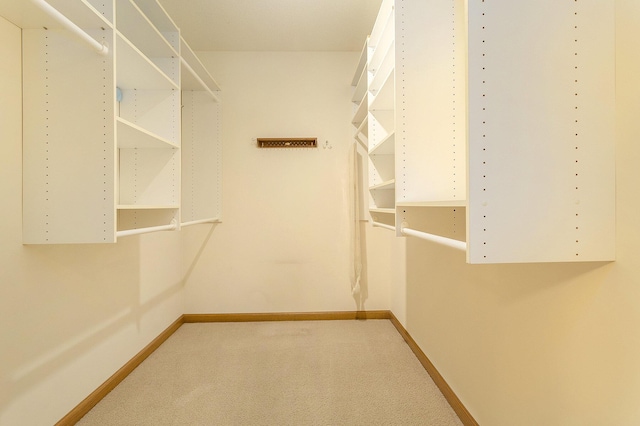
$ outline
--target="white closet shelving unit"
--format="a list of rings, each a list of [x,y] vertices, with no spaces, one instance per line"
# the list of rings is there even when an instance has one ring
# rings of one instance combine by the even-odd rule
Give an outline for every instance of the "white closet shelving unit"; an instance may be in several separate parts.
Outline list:
[[[367,62],[368,38],[364,44],[359,57],[358,63],[351,82],[352,88],[352,96],[353,114],[352,119],[354,143],[354,179],[356,179],[354,191],[355,198],[354,209],[358,210],[356,216],[359,220],[368,216],[367,212],[369,199],[364,197],[360,188],[368,188],[368,182],[367,170],[368,152],[368,81]]]
[[[465,250],[468,263],[607,261],[615,259],[614,44],[614,2],[557,2],[552,0],[524,3],[501,0],[452,0],[448,1],[384,0],[369,41],[369,135],[371,210],[395,214],[395,220],[386,226],[400,235],[418,236]],[[386,65],[384,58],[393,51],[393,65]],[[395,77],[393,91],[382,82]],[[393,42],[386,39],[387,28],[392,28]],[[392,166],[380,159],[393,158]]]
[[[162,226],[178,226],[180,215],[180,128],[179,31],[158,3],[152,0],[116,0],[116,86],[122,95],[121,101],[117,103],[118,114],[116,131],[118,144],[118,211],[117,230],[126,232],[131,230]],[[119,130],[130,127],[124,133]]]
[[[361,52],[357,67],[352,80],[352,94],[353,112],[352,123],[355,129],[354,136],[355,140],[361,144],[365,148],[367,148],[368,132],[368,99],[367,72],[366,68],[367,62],[367,49],[368,41],[367,39]]]
[[[465,249],[466,229],[466,35],[465,1],[396,1],[397,26],[396,37],[403,40],[403,47],[396,53],[396,102],[398,106],[397,123],[398,131],[396,165],[397,170],[396,201],[396,235],[413,235],[406,229],[419,231],[423,237],[455,247]]]
[[[369,210],[373,224],[387,228],[393,226],[395,222],[395,139],[396,129],[395,106],[395,22],[394,1],[384,0],[368,41],[367,56],[368,126],[368,140]]]
[[[219,127],[220,89],[181,37],[179,30],[157,0],[58,0],[40,1],[0,0],[0,14],[23,29],[23,102],[24,106],[23,175],[23,242],[28,244],[79,243],[111,243],[119,237],[160,230],[180,229],[181,223],[192,224],[220,219],[220,142]],[[107,54],[99,54],[93,46],[107,45]]]

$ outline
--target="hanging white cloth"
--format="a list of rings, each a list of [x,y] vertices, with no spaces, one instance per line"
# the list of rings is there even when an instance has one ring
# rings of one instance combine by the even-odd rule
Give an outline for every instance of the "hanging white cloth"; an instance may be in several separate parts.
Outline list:
[[[360,226],[361,217],[360,200],[360,186],[359,182],[360,178],[359,172],[358,149],[358,143],[354,141],[350,155],[350,200],[351,198],[350,209],[352,246],[353,260],[352,280],[351,290],[360,310],[363,302],[361,289],[362,263],[361,231]]]

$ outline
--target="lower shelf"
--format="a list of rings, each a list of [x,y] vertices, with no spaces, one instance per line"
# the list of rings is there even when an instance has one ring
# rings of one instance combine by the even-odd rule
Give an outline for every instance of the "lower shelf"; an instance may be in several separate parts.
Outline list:
[[[464,200],[447,200],[443,201],[429,201],[409,202],[405,202],[397,201],[396,204],[397,207],[466,207],[468,201]]]
[[[379,227],[390,230],[396,231],[395,224],[395,213],[396,213],[394,208],[384,208],[370,207],[369,211],[371,218],[371,222],[373,226]]]
[[[375,213],[391,214],[395,214],[395,209],[393,208],[380,208],[374,207],[369,209],[370,212]]]
[[[139,205],[131,204],[124,205],[122,204],[117,206],[117,210],[168,210],[177,209],[180,207],[177,205]]]
[[[155,226],[125,230],[118,231],[116,234],[117,237],[122,237],[154,232],[172,230],[178,230],[178,225],[177,221],[172,221],[170,224],[166,225]]]
[[[159,206],[137,205],[128,205],[124,206],[118,206],[118,228],[116,234],[117,237],[167,230],[174,230],[179,229],[180,217],[178,206]]]

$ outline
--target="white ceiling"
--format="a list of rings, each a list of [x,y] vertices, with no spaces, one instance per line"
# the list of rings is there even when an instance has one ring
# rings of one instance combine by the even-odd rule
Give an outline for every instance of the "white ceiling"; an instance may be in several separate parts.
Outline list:
[[[360,51],[373,25],[381,0],[159,0],[181,30],[181,34],[192,48],[197,51]]]

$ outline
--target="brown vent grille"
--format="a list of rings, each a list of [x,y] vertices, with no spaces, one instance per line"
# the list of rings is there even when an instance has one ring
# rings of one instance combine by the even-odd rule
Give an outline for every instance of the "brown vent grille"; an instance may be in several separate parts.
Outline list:
[[[257,143],[259,148],[312,148],[317,147],[317,138],[258,138]]]

